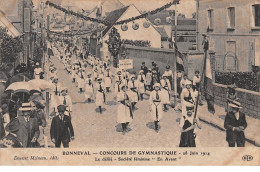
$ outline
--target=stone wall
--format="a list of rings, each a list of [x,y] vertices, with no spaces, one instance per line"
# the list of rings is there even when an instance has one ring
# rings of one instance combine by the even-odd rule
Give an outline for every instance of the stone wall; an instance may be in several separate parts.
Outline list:
[[[245,114],[255,118],[260,119],[260,93],[243,89],[237,88],[237,96],[239,99],[239,101],[243,107],[242,110]],[[226,106],[226,96],[227,86],[219,84],[214,83],[214,100],[217,105],[224,107]]]
[[[175,53],[173,49],[166,49],[156,48],[142,47],[138,47],[134,46],[126,45],[127,53],[127,58],[132,59],[133,59],[134,63],[134,67],[133,71],[138,72],[140,71],[141,63],[144,62],[145,62],[147,67],[150,68],[153,61],[154,62],[159,66],[159,68],[161,73],[164,73],[165,69],[166,71],[165,67],[170,64],[172,71],[173,69],[175,58]],[[185,54],[184,56],[184,64],[188,63],[187,62],[187,59]]]

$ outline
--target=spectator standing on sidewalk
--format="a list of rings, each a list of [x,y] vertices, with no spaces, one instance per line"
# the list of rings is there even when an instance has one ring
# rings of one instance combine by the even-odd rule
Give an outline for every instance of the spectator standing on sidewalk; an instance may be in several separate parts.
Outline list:
[[[69,144],[70,140],[74,140],[74,132],[71,120],[68,116],[64,115],[66,108],[64,105],[59,105],[58,108],[59,115],[55,116],[52,120],[50,132],[51,139],[52,141],[55,145],[55,147],[60,147],[62,142],[64,148],[69,147]]]
[[[245,145],[245,139],[244,130],[246,129],[247,125],[246,118],[244,113],[240,112],[241,107],[242,108],[240,103],[237,101],[233,101],[229,103],[230,108],[231,106],[231,111],[229,112],[227,112],[227,114],[225,118],[224,127],[226,130],[226,140],[228,143],[229,147],[235,147],[236,144],[237,146],[238,147],[244,147]]]
[[[226,98],[226,105],[225,112],[229,112],[230,111],[229,104],[230,103],[235,100],[238,100],[237,95],[236,88],[235,84],[231,85],[228,85],[227,89]]]

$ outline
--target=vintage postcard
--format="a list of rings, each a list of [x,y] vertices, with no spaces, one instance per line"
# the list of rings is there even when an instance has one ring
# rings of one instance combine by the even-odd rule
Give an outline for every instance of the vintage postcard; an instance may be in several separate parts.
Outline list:
[[[92,165],[96,166],[111,165],[117,166],[128,165],[176,166],[181,165],[234,165],[259,166],[260,126],[260,0],[0,0],[0,165],[14,166],[19,165],[60,165],[67,166]]]

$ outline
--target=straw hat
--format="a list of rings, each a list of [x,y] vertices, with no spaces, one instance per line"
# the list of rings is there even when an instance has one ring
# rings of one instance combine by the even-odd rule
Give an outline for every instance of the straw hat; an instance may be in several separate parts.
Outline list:
[[[230,102],[228,105],[233,108],[241,109],[242,108],[241,103],[238,103],[240,102],[233,100],[235,101]]]
[[[22,107],[19,108],[19,111],[31,111],[32,109],[32,105],[29,103],[22,103]]]
[[[161,88],[161,87],[160,83],[155,83],[153,86],[153,88],[157,87]]]

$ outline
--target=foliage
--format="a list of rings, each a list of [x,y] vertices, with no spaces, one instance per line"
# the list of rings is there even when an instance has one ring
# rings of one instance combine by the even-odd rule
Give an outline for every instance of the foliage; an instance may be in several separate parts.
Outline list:
[[[132,45],[133,46],[144,47],[148,47],[152,46],[150,45],[150,41],[146,40],[147,41],[143,40],[138,40],[132,41],[134,40],[123,39],[122,42],[122,44]]]
[[[23,48],[23,45],[20,37],[17,37],[13,38],[12,36],[8,35],[6,29],[2,27],[0,27],[0,62],[3,63],[11,63],[15,62],[18,57],[19,53],[22,52]]]
[[[108,49],[112,56],[116,57],[119,53],[120,47],[121,47],[121,43],[120,34],[119,34],[117,29],[113,27],[110,33],[109,34],[109,39],[106,43],[108,44]]]
[[[253,91],[260,91],[259,88],[258,83],[260,78],[260,74],[259,73],[249,72],[216,72],[215,75],[215,82],[221,84],[226,85],[230,85],[235,83],[235,85],[239,88],[245,89]]]

